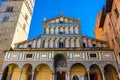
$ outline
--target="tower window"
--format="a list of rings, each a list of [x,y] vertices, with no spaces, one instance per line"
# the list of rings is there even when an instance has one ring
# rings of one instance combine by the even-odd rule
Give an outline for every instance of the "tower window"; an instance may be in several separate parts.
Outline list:
[[[26,22],[28,19],[28,15],[26,13],[25,18]]]
[[[114,10],[117,17],[118,19],[119,16],[119,12],[117,8],[114,9]]]
[[[14,7],[15,6],[9,6],[6,8],[6,12],[12,12]]]
[[[114,39],[112,39],[112,43],[114,47],[115,44]]]
[[[26,25],[24,24],[23,26],[23,30],[25,30],[26,29]]]
[[[9,18],[9,17],[10,16],[6,15],[4,16],[2,21],[5,22],[7,22]]]

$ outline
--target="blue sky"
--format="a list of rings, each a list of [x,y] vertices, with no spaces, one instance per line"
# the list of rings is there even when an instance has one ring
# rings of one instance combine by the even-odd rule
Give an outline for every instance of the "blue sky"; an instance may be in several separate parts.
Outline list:
[[[45,16],[48,19],[58,15],[59,15],[62,11],[64,15],[67,16],[77,19],[80,18],[81,24],[80,23],[81,27],[82,34],[90,37],[94,37],[94,28],[96,20],[96,19],[98,12],[102,10],[103,5],[105,5],[106,0],[36,0],[34,9],[33,16],[31,23],[29,34],[28,40],[29,39],[30,39],[40,35],[42,31],[42,22]]]
[[[105,5],[106,0],[36,0],[34,10],[33,18],[31,23],[29,35],[29,39],[32,38],[36,37],[34,36],[38,36],[40,35],[42,31],[41,32],[42,28],[42,22],[45,16],[48,19],[58,15],[61,13],[59,12],[63,12],[64,15],[67,16],[77,19],[80,18],[81,24],[80,24],[81,26],[82,34],[90,37],[94,37],[94,28],[96,20],[96,19],[98,12],[102,10],[103,5]]]

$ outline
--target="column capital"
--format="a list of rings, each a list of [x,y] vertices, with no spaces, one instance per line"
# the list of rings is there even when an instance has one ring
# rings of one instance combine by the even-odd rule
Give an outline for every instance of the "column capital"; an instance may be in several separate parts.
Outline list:
[[[70,73],[70,71],[67,71],[67,73]]]
[[[101,70],[104,71],[104,66],[101,65]]]
[[[89,67],[86,67],[86,71],[89,72],[90,72],[90,71]]]
[[[32,74],[34,74],[34,71],[32,71]]]
[[[52,76],[53,75],[56,73],[52,72]]]
[[[0,72],[1,75],[3,72]]]

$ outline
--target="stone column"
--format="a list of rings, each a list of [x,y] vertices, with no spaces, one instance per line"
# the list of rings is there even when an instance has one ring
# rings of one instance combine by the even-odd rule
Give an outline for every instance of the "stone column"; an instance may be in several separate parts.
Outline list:
[[[88,80],[90,80],[90,71],[88,70],[87,72],[88,76]]]
[[[20,70],[20,73],[19,80],[21,80],[22,70]]]
[[[104,72],[104,68],[103,67],[101,68],[102,80],[105,80]]]
[[[70,34],[70,27],[68,27],[68,34]]]
[[[116,64],[114,64],[115,66],[115,68],[117,72],[118,76],[118,80],[120,80],[120,74],[119,69],[118,69]]]
[[[1,71],[0,73],[0,80],[2,80],[2,77],[3,73]]]
[[[68,72],[67,79],[68,80],[70,80],[70,72]]]
[[[57,80],[57,73],[54,73],[54,80]]]
[[[32,80],[34,80],[34,70],[32,73]]]
[[[99,51],[99,58],[101,61],[101,53]]]
[[[54,73],[52,73],[52,80],[54,80]]]
[[[11,74],[12,73],[8,72],[6,80],[11,80]]]

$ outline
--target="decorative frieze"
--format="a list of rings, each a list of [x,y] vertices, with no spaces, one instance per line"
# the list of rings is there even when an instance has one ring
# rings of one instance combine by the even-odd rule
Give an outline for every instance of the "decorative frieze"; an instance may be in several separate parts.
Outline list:
[[[115,60],[115,59],[113,51],[106,51],[108,52],[104,51],[71,51],[67,52],[67,51],[64,52],[60,51],[62,52],[58,51],[57,52],[53,51],[52,52],[50,51],[40,51],[42,52],[38,51],[39,52],[34,51],[36,52],[7,52],[5,57],[5,61],[13,60],[22,61],[22,60],[24,61],[31,60],[35,60],[33,61],[38,60],[46,60],[50,61],[48,60],[53,60],[55,55],[58,54],[64,54],[62,55],[66,56],[67,59],[72,60],[84,60],[88,61],[91,60],[89,61],[94,60]]]

